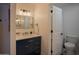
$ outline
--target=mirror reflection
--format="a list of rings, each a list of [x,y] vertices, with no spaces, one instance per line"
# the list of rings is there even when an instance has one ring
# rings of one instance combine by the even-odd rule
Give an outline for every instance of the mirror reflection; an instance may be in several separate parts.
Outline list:
[[[16,11],[18,11],[16,14],[16,29],[27,29],[25,30],[32,28],[33,28],[34,22],[34,20],[32,16],[31,15],[30,11],[28,10],[23,10],[21,9]]]

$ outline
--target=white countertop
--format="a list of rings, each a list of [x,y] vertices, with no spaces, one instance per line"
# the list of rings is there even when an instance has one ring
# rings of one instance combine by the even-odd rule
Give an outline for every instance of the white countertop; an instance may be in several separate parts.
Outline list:
[[[16,40],[20,40],[29,38],[41,36],[37,34],[32,34],[30,35],[16,35]]]

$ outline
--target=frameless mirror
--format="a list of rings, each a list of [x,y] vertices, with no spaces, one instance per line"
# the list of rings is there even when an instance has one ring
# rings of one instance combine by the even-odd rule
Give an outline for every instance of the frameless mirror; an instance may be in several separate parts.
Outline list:
[[[21,13],[16,15],[16,29],[28,29],[33,28],[34,24],[34,20],[32,16],[28,16],[29,14],[28,12],[28,15],[24,14],[21,12]]]

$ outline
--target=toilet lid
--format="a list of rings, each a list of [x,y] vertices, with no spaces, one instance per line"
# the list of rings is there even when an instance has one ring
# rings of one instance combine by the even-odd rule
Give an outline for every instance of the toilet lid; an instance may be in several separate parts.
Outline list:
[[[70,47],[75,47],[75,44],[68,42],[67,43],[66,41],[65,46]]]

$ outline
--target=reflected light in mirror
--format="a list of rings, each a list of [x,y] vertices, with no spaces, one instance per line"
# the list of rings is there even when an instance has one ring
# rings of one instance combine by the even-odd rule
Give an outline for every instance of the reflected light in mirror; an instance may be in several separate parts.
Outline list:
[[[30,10],[28,10],[25,12],[24,12],[21,10],[17,10],[16,14],[19,15],[27,16],[31,16],[31,14]]]
[[[27,12],[27,16],[31,16],[31,12]]]

